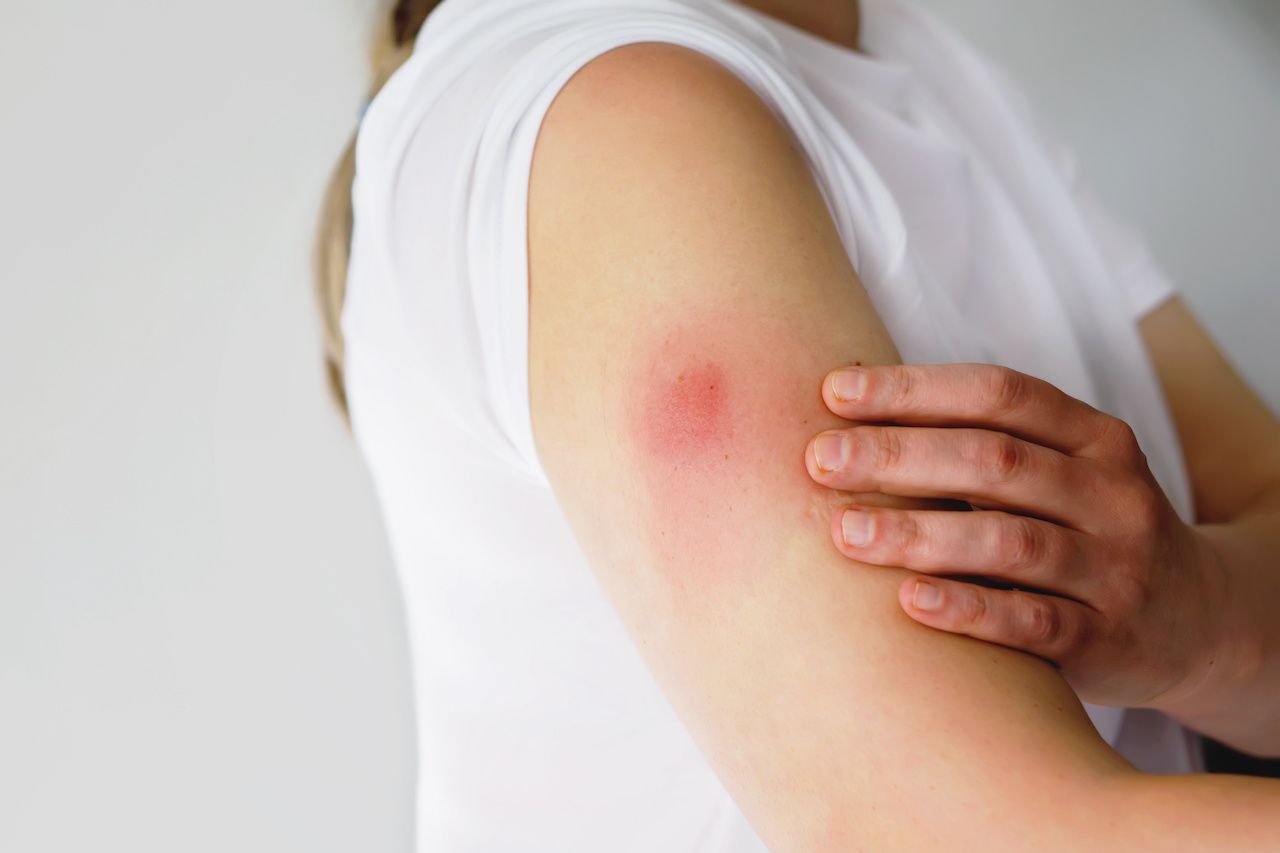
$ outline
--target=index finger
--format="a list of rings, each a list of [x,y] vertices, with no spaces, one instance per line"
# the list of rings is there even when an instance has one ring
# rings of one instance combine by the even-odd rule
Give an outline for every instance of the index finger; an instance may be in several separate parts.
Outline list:
[[[824,379],[822,393],[827,407],[838,416],[854,421],[885,421],[918,426],[963,426],[993,428],[1072,455],[1087,455],[1087,451],[1104,434],[1106,414],[1041,379],[999,365],[964,363],[958,364],[855,366],[834,370]]]

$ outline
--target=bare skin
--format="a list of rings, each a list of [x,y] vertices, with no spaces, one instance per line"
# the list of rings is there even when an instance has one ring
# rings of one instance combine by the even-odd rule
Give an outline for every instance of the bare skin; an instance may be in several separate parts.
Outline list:
[[[880,473],[889,483],[909,465],[920,471],[947,470],[942,461],[1011,449],[1023,460],[1066,461],[1040,449],[1060,450],[1068,435],[1052,426],[1072,414],[1111,436],[1111,447],[1082,456],[1096,467],[1087,489],[1065,479],[1079,474],[1085,465],[1044,465],[1030,472],[1009,510],[972,517],[888,511],[836,512],[831,536],[846,555],[872,564],[903,566],[921,573],[973,574],[1059,593],[1059,597],[997,590],[949,581],[906,580],[899,592],[905,613],[926,625],[1018,648],[1055,662],[1088,702],[1157,708],[1243,752],[1280,757],[1280,601],[1280,425],[1226,360],[1184,303],[1176,297],[1144,318],[1140,326],[1174,416],[1196,499],[1197,525],[1182,525],[1143,462],[1129,430],[1071,403],[1041,383],[1019,383],[1026,395],[1012,425],[999,412],[974,410],[980,401],[999,403],[976,392],[990,371],[944,371],[920,376],[904,413],[885,404],[840,402],[829,382],[823,389],[829,408],[844,418],[995,430],[997,435],[917,435],[899,469]],[[843,46],[858,50],[859,0],[739,0],[745,4]],[[1017,511],[1034,512],[1036,500],[1070,489],[1099,496],[1088,506],[1074,506],[1077,525],[1038,523]],[[810,467],[818,481],[839,488],[873,489],[868,470],[820,471],[809,451]],[[969,471],[952,471],[968,492],[982,491],[987,472],[971,465]],[[1012,445],[1002,439],[1032,419],[1038,426],[1032,442]],[[908,493],[921,497],[948,496],[944,483],[917,481]],[[861,444],[889,441],[861,428]],[[971,497],[987,506],[996,496],[984,492]]]
[[[988,434],[900,431],[906,450],[896,469],[874,472],[851,460],[849,470],[822,471],[810,449],[808,466],[818,482],[840,489],[928,498],[965,496],[973,503],[1006,509],[971,518],[932,511],[874,511],[882,498],[869,493],[854,513],[836,512],[831,523],[832,537],[844,554],[868,563],[899,566],[923,573],[969,574],[1059,593],[1055,597],[912,577],[898,591],[904,612],[923,624],[1028,651],[1055,662],[1086,699],[1104,704],[1154,707],[1246,753],[1280,756],[1280,601],[1280,424],[1230,365],[1184,303],[1176,297],[1144,317],[1140,327],[1173,413],[1193,487],[1197,516],[1193,527],[1180,522],[1147,469],[1130,431],[1040,382],[1020,382],[1024,397],[1014,413],[993,410],[1003,401],[978,393],[991,371],[943,371],[920,375],[896,410],[882,397],[859,402],[840,400],[829,380],[822,391],[831,411],[850,420],[898,421],[904,426],[981,426]],[[860,13],[857,0],[738,0],[747,5],[843,46],[857,50]],[[958,471],[946,460],[1000,458],[1031,461],[1017,494],[996,496],[981,465]],[[891,440],[866,427],[848,433],[851,444],[864,447]],[[1090,505],[1047,506],[1058,494],[1095,494]],[[1034,422],[1036,435],[1016,445],[1004,440]],[[1074,418],[1088,423],[1072,442],[1064,424]],[[1027,515],[1058,511],[1060,524],[1029,520]],[[896,400],[892,379],[885,379],[880,393]],[[928,477],[947,470],[951,483]],[[901,482],[914,469],[909,489]]]
[[[989,641],[1017,637],[1018,647],[1055,662],[1084,700],[1120,705],[1151,705],[1193,676],[1193,660],[1169,653],[1184,637],[1206,638],[1216,633],[1223,594],[1217,578],[1202,572],[1193,536],[1159,492],[1131,432],[1123,424],[1029,376],[993,366],[959,364],[858,369],[833,373],[825,385],[828,405],[846,417],[900,425],[869,425],[828,432],[813,441],[808,456],[812,475],[834,488],[956,497],[987,511],[946,513],[846,507],[837,513],[835,530],[842,552],[878,564],[890,563],[935,576],[910,578],[898,592],[908,614],[922,623]],[[979,575],[1047,593],[990,589],[936,576]]]
[[[563,510],[604,590],[689,731],[770,850],[812,851],[863,849],[1259,849],[1280,837],[1280,785],[1234,777],[1170,779],[1140,775],[1100,739],[1065,679],[1044,659],[921,625],[903,615],[896,593],[910,572],[850,560],[813,532],[846,499],[809,478],[798,451],[814,433],[848,426],[819,396],[820,382],[832,364],[894,364],[901,361],[853,269],[803,157],[769,108],[733,74],[700,54],[667,44],[622,47],[593,60],[566,84],[546,116],[535,152],[529,199],[531,405],[538,451]],[[918,509],[922,502],[888,496],[885,506]]]
[[[806,458],[813,478],[833,488],[961,499],[987,511],[962,513],[843,506],[833,516],[830,533],[842,553],[864,562],[904,567],[920,573],[899,587],[903,610],[922,624],[1031,652],[1055,663],[1084,699],[1104,704],[1157,708],[1244,750],[1261,755],[1280,754],[1280,654],[1273,617],[1280,603],[1280,426],[1223,361],[1184,306],[1172,299],[1148,325],[1149,337],[1174,332],[1181,345],[1169,349],[1183,364],[1161,364],[1169,393],[1182,394],[1173,411],[1198,417],[1207,394],[1221,398],[1214,412],[1230,426],[1198,434],[1183,421],[1184,447],[1192,461],[1242,446],[1247,452],[1230,455],[1250,468],[1190,463],[1202,501],[1229,507],[1229,517],[1193,526],[1182,522],[1152,476],[1134,436],[1125,424],[1032,377],[988,364],[837,369],[823,382],[823,398],[832,412],[867,425],[825,432],[811,440]],[[978,576],[1017,586],[1011,591],[964,583],[963,576]],[[1185,381],[1194,363],[1204,384]]]

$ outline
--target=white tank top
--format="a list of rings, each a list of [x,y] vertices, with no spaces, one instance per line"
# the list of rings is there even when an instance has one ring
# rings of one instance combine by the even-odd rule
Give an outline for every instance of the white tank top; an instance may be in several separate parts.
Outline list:
[[[907,362],[989,361],[1034,374],[1132,424],[1161,485],[1185,520],[1192,514],[1180,447],[1134,320],[1173,292],[1142,246],[1084,194],[1068,159],[1042,138],[1018,94],[972,49],[920,11],[894,0],[863,0],[863,53],[848,50],[730,0],[446,0],[428,17],[413,54],[367,109],[358,141],[353,252],[344,313],[347,388],[356,441],[370,465],[401,582],[408,619],[418,722],[418,840],[423,851],[758,851],[760,843],[670,708],[590,572],[537,460],[528,407],[526,201],[533,144],[545,111],[565,80],[595,56],[626,43],[663,40],[698,50],[730,68],[770,105],[804,150],[857,272]],[[1191,736],[1158,712],[1088,708],[1102,736],[1145,770],[1180,772],[1199,768]]]

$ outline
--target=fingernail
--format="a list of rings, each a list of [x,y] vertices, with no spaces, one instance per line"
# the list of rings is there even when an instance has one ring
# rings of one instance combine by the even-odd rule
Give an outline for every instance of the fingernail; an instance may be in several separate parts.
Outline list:
[[[851,368],[836,371],[832,376],[831,384],[834,396],[839,400],[845,402],[859,401],[865,391],[866,379],[864,371]]]
[[[940,588],[924,582],[917,582],[913,594],[912,602],[915,609],[926,611],[937,610],[942,605],[943,593]]]
[[[814,448],[815,462],[820,470],[828,472],[839,470],[846,464],[848,451],[846,436],[840,433],[821,434],[815,439]]]
[[[856,547],[864,546],[870,541],[872,533],[872,521],[871,514],[863,511],[855,510],[848,510],[843,513],[841,521],[842,535],[846,544]]]

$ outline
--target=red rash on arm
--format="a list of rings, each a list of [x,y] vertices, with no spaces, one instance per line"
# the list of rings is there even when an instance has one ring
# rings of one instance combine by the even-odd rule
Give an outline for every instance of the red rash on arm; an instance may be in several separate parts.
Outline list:
[[[672,468],[702,467],[714,462],[718,452],[722,460],[730,454],[734,428],[729,408],[729,390],[724,369],[713,360],[683,368],[655,369],[652,383],[646,390],[641,437],[645,452],[651,462],[666,462]]]
[[[633,393],[624,396],[623,431],[636,471],[634,506],[641,514],[660,566],[669,568],[668,584],[683,594],[705,592],[722,580],[741,586],[759,564],[758,544],[778,524],[812,523],[816,536],[825,530],[828,515],[825,491],[815,486],[804,470],[803,451],[811,421],[806,410],[819,407],[820,372],[809,383],[794,380],[795,368],[776,359],[781,348],[766,344],[777,333],[767,321],[755,320],[750,330],[725,341],[724,322],[741,322],[737,317],[716,315],[705,322],[688,323],[653,346],[639,348],[630,362],[634,367]]]
[[[637,395],[632,398],[627,420],[638,459],[640,501],[650,537],[671,587],[683,595],[705,590],[707,585],[730,575],[733,563],[740,563],[741,531],[734,529],[743,519],[734,520],[738,476],[734,470],[738,451],[735,445],[743,430],[736,429],[734,392],[725,366],[706,355],[692,354],[673,358],[663,355],[650,367]]]

